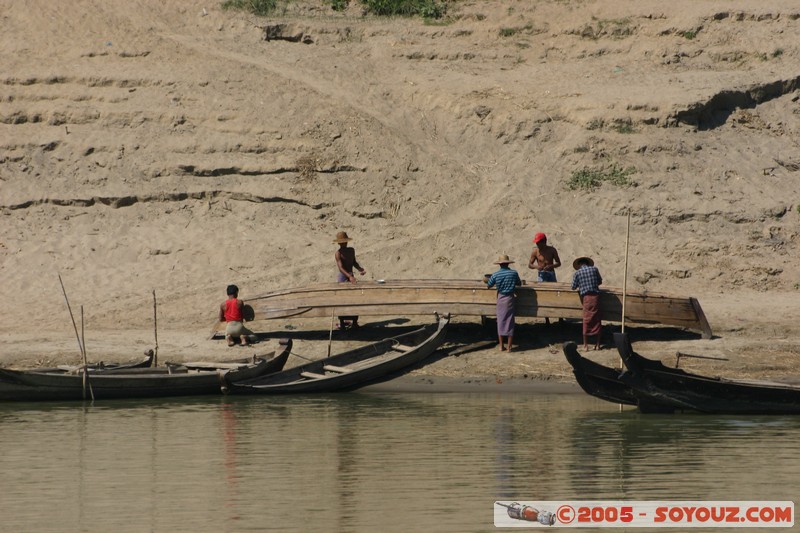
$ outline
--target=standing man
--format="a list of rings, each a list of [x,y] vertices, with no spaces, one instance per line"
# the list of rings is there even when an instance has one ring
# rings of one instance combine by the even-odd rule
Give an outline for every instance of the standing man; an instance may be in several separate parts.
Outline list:
[[[603,281],[599,271],[594,265],[594,261],[588,257],[578,257],[573,263],[573,267],[576,271],[573,275],[572,290],[578,290],[583,310],[583,349],[588,351],[588,337],[596,335],[595,350],[599,350],[602,330],[600,300],[600,291],[599,287]]]
[[[521,285],[521,280],[517,272],[509,267],[509,263],[515,263],[506,255],[501,255],[495,263],[500,266],[499,270],[492,274],[486,282],[488,288],[497,287],[497,295],[496,314],[499,345],[499,350],[511,351],[515,325],[515,288]],[[507,338],[507,345],[504,345],[504,338]]]
[[[557,282],[555,269],[561,266],[561,262],[556,248],[547,244],[547,236],[540,232],[535,234],[533,240],[535,247],[532,252],[529,262],[529,269],[537,269],[538,273],[537,282]],[[545,324],[549,325],[550,321],[548,317],[545,317]],[[563,320],[559,318],[559,323]]]
[[[533,241],[536,247],[533,250],[529,262],[529,269],[538,269],[538,282],[557,282],[555,269],[561,266],[561,262],[556,248],[547,244],[547,236],[540,232],[535,234]]]
[[[337,279],[338,282],[344,282],[357,283],[353,270],[356,269],[363,276],[366,272],[357,261],[354,248],[347,246],[351,240],[345,231],[341,231],[337,233],[333,243],[340,245],[335,254],[335,260],[338,268]],[[359,328],[358,316],[339,317],[338,329]]]
[[[228,298],[220,305],[219,312],[219,322],[226,321],[226,339],[229,347],[235,344],[235,337],[239,338],[242,346],[248,346],[248,335],[253,334],[243,325],[244,317],[244,304],[242,300],[238,299],[238,287],[232,284],[227,286],[226,293]]]

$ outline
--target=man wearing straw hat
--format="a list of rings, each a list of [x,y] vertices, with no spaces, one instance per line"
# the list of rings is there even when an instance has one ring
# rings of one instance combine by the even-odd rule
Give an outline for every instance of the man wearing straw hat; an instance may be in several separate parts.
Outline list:
[[[601,321],[600,294],[599,286],[603,281],[599,271],[590,257],[579,257],[573,261],[574,272],[573,276],[572,289],[578,290],[583,309],[583,349],[588,351],[588,336],[596,336],[595,350],[599,350],[600,346],[602,326]]]
[[[497,287],[497,293],[496,316],[500,351],[506,350],[511,352],[515,325],[515,288],[521,284],[521,280],[517,272],[509,267],[509,263],[515,263],[506,255],[501,255],[495,263],[500,266],[499,270],[492,274],[486,282],[488,288]],[[504,338],[507,338],[507,344],[504,345]]]
[[[337,279],[338,282],[344,282],[357,283],[353,270],[356,269],[362,276],[367,272],[357,262],[354,248],[347,246],[351,240],[345,231],[339,231],[336,235],[333,243],[338,244],[339,248],[335,253],[335,260],[338,268]],[[358,328],[358,316],[339,317],[339,329],[345,329],[349,327]]]

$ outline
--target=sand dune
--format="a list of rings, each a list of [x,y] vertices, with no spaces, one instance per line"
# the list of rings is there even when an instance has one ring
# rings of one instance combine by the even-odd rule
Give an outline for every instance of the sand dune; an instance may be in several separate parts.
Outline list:
[[[800,50],[789,36],[797,34],[800,8],[784,1],[634,2],[451,2],[448,18],[440,24],[363,16],[357,4],[338,14],[318,2],[294,2],[286,14],[266,19],[220,9],[219,3],[138,1],[2,2],[0,70],[0,295],[8,310],[0,318],[0,362],[21,364],[75,357],[76,343],[56,274],[62,274],[75,311],[83,304],[86,324],[101,354],[120,359],[152,343],[152,290],[158,294],[160,339],[175,356],[226,351],[204,339],[227,283],[239,283],[243,295],[333,279],[334,233],[346,229],[370,278],[479,278],[500,252],[514,257],[524,278],[533,232],[545,231],[565,262],[558,275],[567,280],[572,257],[591,254],[610,285],[622,286],[627,214],[632,213],[628,287],[697,296],[720,338],[708,341],[661,338],[646,346],[665,356],[680,348],[734,357],[728,369],[742,374],[788,373],[798,366],[800,179]],[[490,350],[429,366],[422,373],[568,376],[562,356],[551,348],[579,330],[551,331],[530,323],[518,355],[499,356]],[[627,175],[628,185],[604,183],[594,190],[569,188],[571,177],[583,170]]]

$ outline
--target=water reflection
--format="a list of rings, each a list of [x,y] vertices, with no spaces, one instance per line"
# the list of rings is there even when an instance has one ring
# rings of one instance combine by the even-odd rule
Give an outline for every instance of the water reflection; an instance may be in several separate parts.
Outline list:
[[[624,499],[788,500],[800,491],[800,417],[712,417],[692,415],[641,415],[577,395],[489,394],[351,394],[325,396],[186,399],[105,402],[97,405],[20,404],[0,406],[0,466],[3,472],[4,495],[0,502],[5,529],[17,531],[246,531],[493,531],[494,500]]]
[[[493,422],[494,429],[495,455],[495,475],[497,486],[498,499],[512,499],[519,496],[513,493],[510,481],[515,462],[515,456],[513,452],[513,410],[507,406],[497,408],[497,412]]]
[[[622,499],[639,498],[662,499],[751,499],[755,495],[771,494],[783,498],[796,494],[800,447],[795,439],[800,435],[800,417],[713,417],[697,415],[642,415],[630,413],[591,413],[575,417],[570,438],[575,453],[572,467],[574,488],[591,494]],[[618,479],[618,493],[609,493],[609,479]],[[576,475],[578,464],[585,465],[587,475]]]

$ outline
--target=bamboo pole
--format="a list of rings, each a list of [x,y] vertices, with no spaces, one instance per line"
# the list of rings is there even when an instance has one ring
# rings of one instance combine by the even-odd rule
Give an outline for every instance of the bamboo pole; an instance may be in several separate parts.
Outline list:
[[[625,249],[625,259],[624,266],[623,285],[622,314],[621,321],[622,325],[621,330],[623,334],[625,331],[625,319],[626,307],[628,268],[629,249],[630,233],[630,222],[631,218],[630,211],[628,211],[627,220],[626,240]]]
[[[66,303],[68,310],[76,336],[77,341],[79,345],[79,351],[82,356],[84,352],[78,333],[77,328],[70,304],[67,297],[64,286],[63,281],[59,272],[58,276],[59,280]]]
[[[88,374],[88,365],[85,340],[84,315],[83,305],[80,306],[81,316],[81,344],[83,348],[83,359],[84,363],[83,370],[83,398],[86,399],[86,394],[87,384],[93,402],[94,400],[93,390],[89,381]]]
[[[81,339],[80,344],[84,349],[82,350],[83,362],[82,384],[83,390],[83,399],[86,400],[86,393],[88,377],[87,362],[87,358],[85,354],[85,337],[84,318],[83,305],[80,306],[81,326]]]
[[[627,216],[627,222],[624,265],[623,284],[622,304],[621,331],[624,335],[625,329],[625,320],[626,308],[628,268],[630,232],[630,223],[631,215],[629,209]],[[620,369],[624,369],[624,364],[620,355]],[[623,409],[623,404],[620,402],[619,407],[621,413]]]
[[[154,350],[154,366],[158,367],[158,347],[157,324],[157,305],[156,294],[155,290],[152,291],[153,297],[154,326],[155,349]]]
[[[335,308],[332,308],[331,317],[331,323],[329,333],[329,341],[327,349],[327,357],[331,357],[331,352],[332,334],[334,327],[335,312]]]
[[[60,273],[58,273],[58,277],[68,310],[79,347],[79,351],[82,356],[84,364],[84,382],[88,384],[88,365],[84,348],[80,337],[78,333],[77,327],[65,289]],[[86,397],[85,390],[85,384],[84,389],[83,396]],[[90,391],[91,389],[91,384],[89,383]]]

